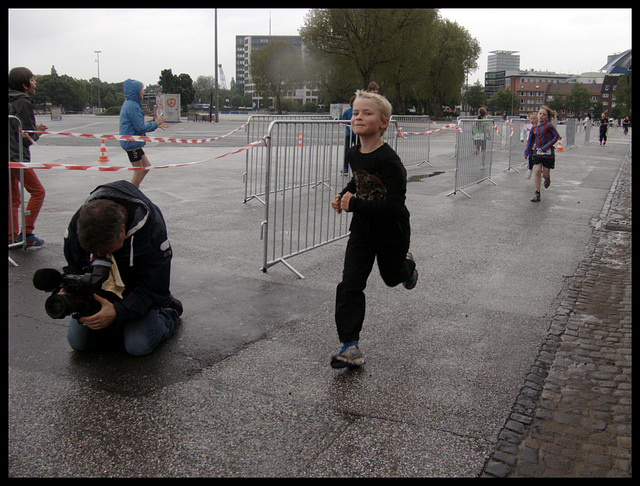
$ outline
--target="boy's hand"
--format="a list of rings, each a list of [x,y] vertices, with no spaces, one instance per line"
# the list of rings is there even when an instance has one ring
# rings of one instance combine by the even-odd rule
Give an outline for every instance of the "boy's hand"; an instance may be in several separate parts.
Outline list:
[[[335,196],[331,202],[331,206],[339,215],[341,212],[340,204],[342,196],[339,194]]]
[[[340,201],[340,209],[348,212],[349,210],[349,205],[350,199],[354,196],[353,193],[347,191],[342,197]]]

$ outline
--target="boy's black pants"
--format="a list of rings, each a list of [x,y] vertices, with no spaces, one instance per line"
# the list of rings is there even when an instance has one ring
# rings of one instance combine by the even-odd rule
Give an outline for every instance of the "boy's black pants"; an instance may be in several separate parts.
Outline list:
[[[409,279],[412,275],[415,268],[415,262],[406,258],[409,247],[409,237],[405,238],[383,241],[379,238],[366,232],[360,232],[354,229],[352,224],[351,232],[346,249],[342,282],[337,287],[336,295],[335,318],[339,337],[341,342],[347,342],[358,341],[365,315],[365,308],[366,304],[364,291],[367,280],[372,270],[374,261],[377,257],[378,266],[382,279],[388,286],[393,287]]]

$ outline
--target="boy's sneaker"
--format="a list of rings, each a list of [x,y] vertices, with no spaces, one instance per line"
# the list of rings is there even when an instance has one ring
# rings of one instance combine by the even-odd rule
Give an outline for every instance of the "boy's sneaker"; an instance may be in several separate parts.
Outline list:
[[[418,279],[418,274],[417,267],[415,267],[412,276],[404,282],[403,281],[403,286],[407,289],[412,289],[416,286]],[[415,261],[411,252],[408,252],[406,258],[412,261]]]
[[[365,364],[365,361],[362,353],[359,348],[357,343],[350,342],[352,343],[344,343],[339,353],[332,356],[330,364],[332,368],[340,369],[347,367],[359,367]]]
[[[549,178],[545,178],[544,181],[544,187],[547,188],[550,186],[551,182],[550,177]]]
[[[37,247],[35,248],[42,247],[44,244],[44,240],[39,238],[33,234],[27,234],[26,237],[26,247]],[[18,234],[18,240],[22,242],[22,234]]]

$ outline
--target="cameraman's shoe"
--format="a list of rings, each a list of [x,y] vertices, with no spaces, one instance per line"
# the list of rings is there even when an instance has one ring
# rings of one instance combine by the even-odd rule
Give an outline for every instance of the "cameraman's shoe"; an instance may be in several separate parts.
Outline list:
[[[180,317],[183,311],[183,306],[181,302],[172,295],[171,294],[169,298],[162,307],[176,310]]]
[[[417,267],[415,267],[413,272],[410,278],[403,282],[403,286],[407,289],[412,289],[416,286],[418,279],[418,274]],[[411,252],[407,252],[406,259],[413,261],[415,261]]]

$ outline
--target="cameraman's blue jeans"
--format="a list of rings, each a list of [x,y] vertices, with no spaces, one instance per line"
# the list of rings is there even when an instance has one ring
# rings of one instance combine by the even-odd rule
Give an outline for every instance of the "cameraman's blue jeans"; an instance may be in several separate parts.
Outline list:
[[[123,336],[125,349],[130,354],[136,356],[144,356],[149,354],[162,342],[172,336],[175,332],[180,319],[176,310],[167,308],[153,309],[145,316],[139,319],[129,321],[121,328],[112,325],[100,330],[92,330],[71,316],[69,323],[67,337],[70,346],[74,349],[80,351],[86,351],[96,348],[109,341],[119,333]]]

